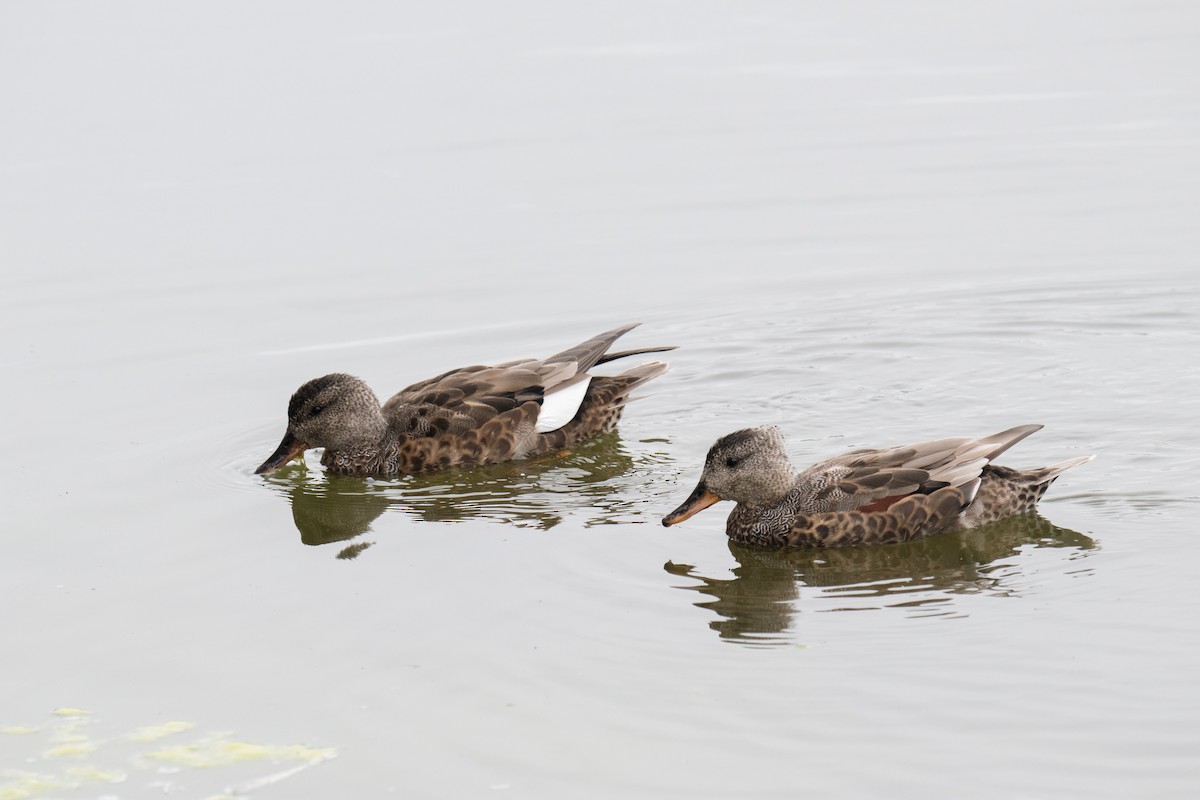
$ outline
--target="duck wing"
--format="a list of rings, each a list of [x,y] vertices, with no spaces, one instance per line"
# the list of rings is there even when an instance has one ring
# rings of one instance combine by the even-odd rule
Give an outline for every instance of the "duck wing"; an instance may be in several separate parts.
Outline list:
[[[1042,425],[1023,425],[983,438],[948,438],[891,448],[858,450],[828,460],[813,467],[798,476],[797,485],[808,489],[802,493],[800,507],[806,512],[843,511],[883,511],[907,495],[931,493],[944,486],[961,487],[968,496],[973,496],[983,469],[992,459],[1027,436],[1041,429]]]
[[[657,352],[668,348],[633,350],[605,356],[614,341],[637,325],[633,324],[610,330],[544,359],[520,359],[493,366],[475,365],[456,369],[406,387],[388,400],[382,410],[395,429],[410,437],[458,435],[483,425],[530,402],[538,404],[537,430],[541,431],[564,425],[572,419],[583,400],[590,378],[586,371],[599,363],[644,352]]]

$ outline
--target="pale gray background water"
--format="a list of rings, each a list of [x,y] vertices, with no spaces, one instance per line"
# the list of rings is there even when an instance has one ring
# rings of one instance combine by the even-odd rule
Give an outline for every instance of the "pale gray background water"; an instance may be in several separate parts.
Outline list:
[[[0,797],[207,797],[263,779],[253,797],[1194,797],[1200,790],[1200,602],[1196,598],[1200,365],[1200,8],[1193,3],[418,4],[13,3],[0,4],[0,415],[4,429],[0,701],[0,734]],[[363,375],[382,395],[455,365],[549,353],[609,327],[641,319],[628,345],[680,344],[668,372],[628,414],[618,433],[559,460],[393,482],[325,481],[318,468],[263,480],[250,474],[282,434],[287,397],[301,381],[336,369]],[[782,554],[729,548],[720,506],[668,531],[656,524],[690,489],[709,443],[735,427],[780,423],[802,463],[844,450],[1042,422],[1048,427],[1005,458],[1020,467],[1098,453],[1052,487],[1041,521],[891,549]],[[335,748],[338,757],[282,778],[283,763],[164,772],[140,760],[127,732],[174,719],[197,726],[166,740],[186,744],[217,730],[251,743]],[[86,708],[91,753],[49,755],[63,735],[51,711]],[[115,785],[88,778],[87,766],[127,776]],[[63,787],[42,792],[29,774],[61,778]]]

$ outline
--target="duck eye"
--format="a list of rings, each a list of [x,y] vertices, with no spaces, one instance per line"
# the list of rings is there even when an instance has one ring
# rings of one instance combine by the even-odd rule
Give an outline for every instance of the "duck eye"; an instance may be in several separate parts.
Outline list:
[[[741,463],[741,459],[734,457],[729,457],[725,459],[725,466],[728,468],[735,468]]]
[[[320,405],[315,405],[310,409],[309,416],[314,417],[320,414],[324,410],[324,406]]]

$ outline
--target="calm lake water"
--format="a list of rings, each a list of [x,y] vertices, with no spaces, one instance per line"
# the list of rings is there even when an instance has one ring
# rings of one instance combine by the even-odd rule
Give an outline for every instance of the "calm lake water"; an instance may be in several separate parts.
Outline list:
[[[1190,3],[640,4],[337,5],[7,3],[0,11],[0,357],[5,448],[0,590],[5,656],[0,675],[0,798],[626,797],[1191,798],[1200,794],[1200,601],[1192,588],[1200,555],[1200,224],[1200,7]],[[330,370],[360,374],[382,395],[455,366],[552,353],[609,327],[643,321],[624,344],[681,346],[614,433],[560,457],[386,482],[326,478],[315,458],[265,479],[251,473],[279,441],[291,391]],[[1053,485],[1037,516],[903,546],[786,553],[728,545],[722,505],[668,530],[658,523],[692,489],[708,445],[739,426],[778,423],[801,465],[854,448],[995,431],[1031,421],[1047,426],[1002,459],[1021,468],[1097,453]]]

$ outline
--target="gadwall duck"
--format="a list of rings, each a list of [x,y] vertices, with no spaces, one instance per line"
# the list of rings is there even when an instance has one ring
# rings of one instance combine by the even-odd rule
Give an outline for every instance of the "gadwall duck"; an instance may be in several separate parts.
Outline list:
[[[1033,510],[1050,484],[1064,471],[1094,458],[1088,455],[1039,469],[1020,471],[990,463],[993,459],[1043,426],[1023,425],[981,439],[951,438],[886,449],[861,449],[825,461],[797,474],[789,459],[780,430],[771,426],[736,431],[718,440],[709,451],[698,486],[681,506],[663,519],[664,527],[679,523],[721,499],[737,502],[726,521],[726,533],[734,541],[771,546],[803,546],[822,547],[903,542],[952,529],[969,528]]]
[[[376,394],[359,378],[338,372],[306,382],[293,394],[288,405],[288,428],[277,450],[254,472],[270,474],[309,448],[326,448],[320,462],[333,474],[365,476],[395,476],[462,465],[489,464],[561,450],[614,429],[632,390],[666,371],[668,365],[659,361],[644,363],[611,377],[589,374],[591,367],[629,356],[675,349],[671,347],[655,347],[607,353],[614,341],[637,324],[602,333],[578,345],[544,359],[524,359],[493,366],[467,366],[404,388],[381,406]]]

